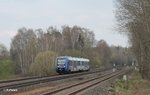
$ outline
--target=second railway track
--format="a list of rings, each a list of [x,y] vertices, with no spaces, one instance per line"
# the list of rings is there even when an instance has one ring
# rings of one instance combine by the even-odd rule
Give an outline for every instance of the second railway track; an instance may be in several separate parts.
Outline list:
[[[107,81],[111,79],[119,76],[127,72],[127,70],[123,70],[118,72],[112,73],[110,73],[100,76],[87,80],[85,80],[85,81],[74,84],[64,87],[57,89],[56,90],[47,92],[42,94],[43,95],[75,95],[91,87],[103,82]]]
[[[1,92],[5,89],[16,89],[22,87],[31,86],[29,85],[34,85],[38,84],[43,83],[54,81],[64,79],[75,77],[87,74],[90,74],[98,72],[105,71],[104,69],[100,69],[102,70],[97,70],[89,72],[76,73],[72,74],[63,75],[48,77],[35,77],[31,78],[19,79],[7,81],[3,81],[3,83],[1,80],[0,85],[0,92]]]

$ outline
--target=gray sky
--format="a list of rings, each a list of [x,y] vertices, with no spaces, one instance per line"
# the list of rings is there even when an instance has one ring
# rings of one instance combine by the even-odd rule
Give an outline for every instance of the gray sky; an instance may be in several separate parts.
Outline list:
[[[50,26],[55,26],[59,28],[63,25],[67,25],[71,26],[76,25],[87,28],[94,31],[96,39],[97,40],[103,39],[106,40],[109,45],[115,45],[128,46],[127,36],[122,35],[115,31],[114,27],[116,27],[116,23],[114,15],[114,6],[113,1],[115,0],[0,0],[0,43],[2,43],[9,48],[11,40],[16,33],[19,28],[24,27],[30,28],[34,29],[41,28],[44,30]]]

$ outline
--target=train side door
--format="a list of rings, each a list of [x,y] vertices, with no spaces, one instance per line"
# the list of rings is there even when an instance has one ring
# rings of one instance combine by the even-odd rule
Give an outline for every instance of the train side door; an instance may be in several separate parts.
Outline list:
[[[69,61],[69,70],[72,71],[73,71],[73,63],[70,59]]]
[[[72,68],[73,66],[72,71],[75,71],[75,61],[72,61]]]
[[[77,66],[78,62],[76,61],[74,61],[74,71],[77,71]]]

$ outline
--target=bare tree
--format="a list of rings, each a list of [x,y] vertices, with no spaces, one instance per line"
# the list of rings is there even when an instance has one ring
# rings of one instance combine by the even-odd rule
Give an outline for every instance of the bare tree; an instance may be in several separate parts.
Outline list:
[[[150,65],[149,67],[150,61],[149,57],[150,53],[150,19],[150,1],[148,0],[116,0],[117,10],[116,17],[118,21],[118,23],[120,30],[124,30],[124,32],[128,33],[130,40],[132,45],[133,51],[138,61],[140,67],[140,71],[142,75],[143,78],[150,78],[149,74],[150,72]]]
[[[26,74],[27,73],[29,68],[31,64],[34,60],[34,58],[36,54],[36,36],[33,31],[32,29],[27,30],[26,28],[22,28],[18,30],[18,34],[12,39],[11,48],[11,55],[17,66],[18,67],[20,68],[16,68],[16,69],[18,73],[20,72],[24,74]],[[18,69],[20,70],[17,70]]]
[[[101,63],[106,66],[110,65],[110,61],[109,63],[110,60],[111,52],[109,47],[107,43],[105,42],[107,41],[101,40],[99,41],[98,42],[96,47],[99,54],[99,58],[101,59]]]

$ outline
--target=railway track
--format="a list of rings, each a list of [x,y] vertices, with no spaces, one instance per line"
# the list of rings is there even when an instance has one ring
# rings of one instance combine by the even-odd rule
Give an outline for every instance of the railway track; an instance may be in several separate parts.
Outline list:
[[[27,77],[14,79],[6,80],[0,80],[0,84],[3,83],[7,83],[19,81],[28,80],[40,78],[49,77],[51,76],[34,76],[32,77]],[[102,69],[96,68],[96,70],[95,69],[91,71],[101,70],[102,71],[107,70],[109,69]],[[55,76],[59,76],[57,75],[52,75],[51,77]]]
[[[112,73],[110,73],[100,76],[87,80],[85,80],[85,81],[74,84],[64,87],[57,89],[56,90],[47,92],[42,94],[43,95],[75,95],[85,90],[101,83],[109,80],[113,78],[115,78],[127,72],[127,70],[123,70],[118,72]]]
[[[32,85],[36,85],[37,84],[49,82],[59,80],[70,78],[80,76],[87,74],[90,74],[98,72],[104,71],[106,70],[102,69],[100,70],[92,71],[88,72],[76,73],[64,75],[59,75],[48,77],[37,77],[25,78],[13,80],[4,81],[0,81],[0,91],[3,91],[5,89],[15,89],[28,86]]]
[[[39,76],[34,76],[32,77],[27,77],[14,79],[6,80],[0,80],[0,84],[3,83],[7,83],[19,81],[28,80],[39,78],[43,78]],[[49,77],[47,76],[42,76],[45,77]],[[56,76],[55,74],[54,76]]]

